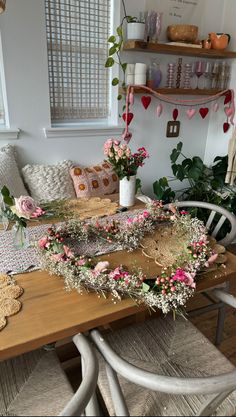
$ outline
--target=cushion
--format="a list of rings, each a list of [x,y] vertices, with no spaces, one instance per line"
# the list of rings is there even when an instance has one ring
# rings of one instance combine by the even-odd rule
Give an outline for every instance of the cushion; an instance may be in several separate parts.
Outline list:
[[[75,193],[69,171],[72,166],[73,165],[71,161],[64,161],[55,165],[27,165],[22,169],[23,177],[25,182],[28,187],[32,197],[38,202],[42,201],[46,201],[61,200],[66,199],[75,198]]]
[[[5,185],[9,189],[11,194],[15,197],[19,197],[22,195],[29,195],[24,185],[17,165],[16,158],[16,151],[15,147],[11,145],[8,145],[0,149],[0,190]]]
[[[65,375],[60,366],[60,364],[55,352],[46,352],[42,349],[32,352],[4,362],[0,362],[0,416],[55,416],[59,415],[66,405],[71,399],[73,395],[72,389]]]
[[[222,374],[233,371],[234,367],[217,348],[213,345],[188,321],[179,317],[175,322],[172,317],[151,320],[143,324],[133,325],[110,333],[103,336],[115,352],[127,361],[135,366],[160,375],[186,377],[203,377]],[[197,415],[203,406],[212,396],[195,395],[180,396],[151,391],[143,388],[125,380],[123,377],[118,377],[126,400],[126,402],[131,416],[190,416]],[[104,361],[99,354],[100,369],[99,380],[99,387],[110,416],[114,416],[115,412],[108,385]],[[217,416],[236,416],[236,391],[221,404],[217,411]]]
[[[119,190],[119,182],[117,176],[113,170],[111,165],[107,162],[102,162],[95,166],[84,168],[77,166],[70,170],[71,177],[73,181],[75,190],[77,197],[97,197],[110,194],[117,193]]]

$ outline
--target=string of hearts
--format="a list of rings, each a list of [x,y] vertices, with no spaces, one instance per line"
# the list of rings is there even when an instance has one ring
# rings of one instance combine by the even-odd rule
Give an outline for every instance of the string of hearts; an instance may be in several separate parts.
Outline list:
[[[193,119],[197,112],[197,109],[193,106],[202,106],[198,111],[203,120],[206,118],[210,111],[209,107],[203,107],[203,105],[213,102],[224,96],[225,97],[224,104],[225,108],[224,109],[227,119],[223,126],[224,133],[227,133],[230,128],[230,125],[234,125],[235,107],[235,95],[234,90],[225,90],[211,96],[190,100],[174,99],[169,96],[159,93],[146,86],[139,86],[148,92],[149,96],[141,96],[141,102],[145,110],[148,109],[152,101],[151,95],[163,102],[177,106],[189,107],[186,113],[189,120]],[[134,96],[135,88],[140,87],[138,86],[129,86],[127,90],[126,101],[126,110],[122,117],[126,125],[122,137],[128,144],[131,139],[133,134],[128,129],[134,118],[134,113],[130,112],[130,108],[134,103]],[[157,118],[162,115],[164,108],[162,103],[159,103],[156,110]],[[173,118],[175,122],[178,118],[179,112],[178,108],[173,109]],[[212,108],[215,113],[219,110],[219,104],[217,101]]]

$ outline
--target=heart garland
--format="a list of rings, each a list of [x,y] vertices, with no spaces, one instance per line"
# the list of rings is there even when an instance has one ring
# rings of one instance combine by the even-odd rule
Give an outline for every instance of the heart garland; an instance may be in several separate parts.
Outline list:
[[[156,112],[158,117],[160,117],[162,115],[163,109],[163,105],[161,104],[160,103],[157,107]]]
[[[232,101],[232,93],[230,89],[226,94],[225,97],[224,104],[226,105]]]
[[[230,124],[228,122],[228,121],[223,124],[223,129],[224,133],[227,133],[230,128]]]
[[[174,121],[176,121],[178,117],[179,113],[178,109],[177,108],[173,110],[173,117]]]
[[[187,114],[188,119],[190,120],[194,117],[196,113],[196,109],[192,109],[194,108],[187,110],[186,114]]]
[[[147,110],[151,103],[152,99],[151,97],[147,96],[143,96],[141,97],[141,101],[143,105],[143,106],[145,109],[146,110]]]
[[[207,116],[209,112],[209,108],[205,107],[207,108],[200,108],[199,112],[203,120],[204,119],[207,117]]]
[[[122,117],[125,123],[127,120],[128,127],[132,121],[134,117],[134,114],[130,112],[126,115],[126,113],[123,114]]]

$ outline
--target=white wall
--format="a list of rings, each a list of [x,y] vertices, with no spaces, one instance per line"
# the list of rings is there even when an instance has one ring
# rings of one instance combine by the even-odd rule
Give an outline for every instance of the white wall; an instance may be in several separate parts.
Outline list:
[[[27,162],[40,163],[52,163],[64,159],[69,158],[78,163],[91,164],[103,159],[102,146],[107,137],[84,138],[44,139],[43,128],[50,126],[50,117],[46,43],[44,5],[44,0],[7,0],[7,12],[0,16],[0,28],[2,39],[4,63],[10,120],[11,127],[19,127],[22,131],[19,140],[10,142],[16,144],[19,149],[21,166]],[[162,176],[170,174],[170,167],[169,156],[172,149],[181,139],[184,143],[185,154],[204,156],[208,130],[208,120],[202,121],[199,116],[189,122],[184,115],[184,111],[180,109],[181,131],[181,136],[178,140],[166,139],[165,134],[167,121],[172,119],[173,106],[165,106],[164,114],[159,120],[155,117],[155,109],[158,103],[155,99],[149,110],[145,112],[139,102],[140,97],[136,96],[135,119],[132,124],[133,138],[131,145],[133,149],[141,145],[146,146],[152,156],[149,161],[139,173],[144,185],[144,191],[149,192],[152,188],[153,181]],[[134,15],[145,9],[145,0],[127,0],[128,14]],[[150,62],[151,55],[129,53],[126,57],[128,62]],[[160,62],[164,74],[168,60],[173,60],[178,58],[161,56],[155,56]],[[215,14],[214,29],[218,32],[220,25],[220,11]],[[207,20],[212,26],[212,15],[208,14]],[[2,140],[0,146],[6,144]],[[211,5],[213,0],[204,0],[209,1]]]
[[[210,165],[214,159],[216,155],[223,155],[227,154],[228,148],[228,143],[233,131],[234,127],[233,127],[224,135],[222,125],[226,120],[226,116],[224,112],[220,112],[210,119],[209,129],[207,138],[205,154],[205,162]],[[231,40],[229,46],[231,50],[236,50],[236,31],[235,27],[236,5],[236,0],[225,0],[224,8],[224,12],[222,15],[222,32],[231,34]],[[236,62],[233,58],[233,60],[229,60],[232,68],[231,83],[230,87],[236,91]],[[224,99],[220,100],[223,106]]]

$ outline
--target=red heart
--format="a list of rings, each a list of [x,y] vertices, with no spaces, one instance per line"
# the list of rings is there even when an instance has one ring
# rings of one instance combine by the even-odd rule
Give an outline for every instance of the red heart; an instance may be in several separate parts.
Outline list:
[[[203,119],[205,119],[209,112],[209,108],[201,108],[199,111],[200,114]]]
[[[225,105],[231,102],[232,100],[232,93],[230,89],[226,94],[225,97],[224,105],[225,103]]]
[[[225,122],[223,126],[223,129],[224,133],[227,133],[230,127],[230,124],[227,122]]]
[[[151,97],[146,96],[142,96],[141,99],[143,105],[145,109],[147,109],[151,103],[152,99]]]
[[[134,114],[132,113],[128,113],[127,118],[127,123],[129,126],[132,121],[134,117]],[[122,116],[123,119],[126,123],[126,114],[125,112]]]
[[[173,113],[173,117],[174,121],[176,121],[178,117],[179,113],[178,109],[174,109]]]

